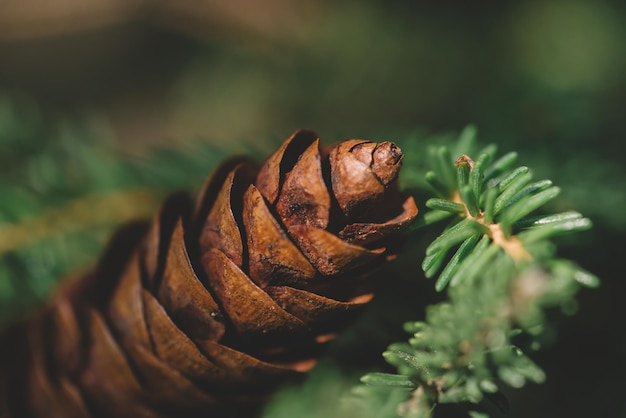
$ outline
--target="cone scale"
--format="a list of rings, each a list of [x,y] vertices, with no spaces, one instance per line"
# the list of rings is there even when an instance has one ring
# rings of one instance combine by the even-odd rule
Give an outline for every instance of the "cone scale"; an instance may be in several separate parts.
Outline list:
[[[418,215],[414,199],[400,192],[396,181],[402,160],[400,149],[390,142],[376,143],[364,140],[348,140],[323,150],[315,133],[303,129],[293,134],[259,167],[243,159],[228,160],[213,172],[195,201],[182,194],[173,195],[162,204],[152,222],[131,224],[117,231],[95,269],[88,274],[65,282],[43,310],[8,330],[0,341],[0,417],[205,417],[250,416],[277,384],[310,370],[322,346],[344,328],[373,296],[367,287],[367,274],[395,256],[387,244]]]

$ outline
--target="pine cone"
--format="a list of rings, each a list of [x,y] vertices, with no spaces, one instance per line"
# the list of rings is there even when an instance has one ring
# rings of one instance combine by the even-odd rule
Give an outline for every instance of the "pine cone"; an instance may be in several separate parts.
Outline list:
[[[310,370],[319,351],[373,297],[365,279],[372,269],[394,256],[395,235],[418,214],[414,199],[398,191],[396,180],[403,155],[390,141],[379,144],[363,140],[347,140],[326,151],[319,150],[319,138],[311,131],[296,131],[259,169],[247,160],[237,159],[226,162],[208,180],[195,204],[183,193],[165,200],[153,222],[127,225],[114,236],[94,272],[66,283],[43,312],[8,331],[2,341],[0,357],[0,417],[96,417],[247,416],[281,382]]]

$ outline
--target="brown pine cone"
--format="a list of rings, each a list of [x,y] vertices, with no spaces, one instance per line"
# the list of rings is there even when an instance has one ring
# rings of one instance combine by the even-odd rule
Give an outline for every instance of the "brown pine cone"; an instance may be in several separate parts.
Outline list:
[[[258,169],[247,160],[230,160],[218,168],[206,184],[195,203],[181,193],[166,200],[151,225],[139,223],[122,228],[112,240],[94,272],[65,284],[42,313],[8,331],[0,345],[0,417],[110,417],[249,416],[278,383],[311,369],[320,347],[337,333],[372,296],[365,279],[372,269],[394,256],[394,236],[418,214],[414,199],[398,191],[396,179],[403,159],[399,148],[389,142],[378,144],[364,140],[347,140],[326,151],[319,149],[319,140],[312,131],[297,131]]]

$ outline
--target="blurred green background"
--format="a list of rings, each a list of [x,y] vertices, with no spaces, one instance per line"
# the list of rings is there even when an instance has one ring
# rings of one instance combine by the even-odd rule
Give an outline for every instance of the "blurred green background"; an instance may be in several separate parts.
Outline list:
[[[623,149],[626,94],[626,3],[606,0],[470,2],[352,1],[210,1],[98,0],[30,1],[8,0],[0,3],[0,320],[9,321],[46,298],[60,276],[89,267],[114,226],[133,217],[150,215],[165,192],[180,188],[195,190],[218,160],[236,151],[262,155],[297,128],[313,128],[326,143],[350,137],[365,137],[373,139],[426,138],[431,133],[458,131],[469,122],[478,125],[480,141],[497,143],[502,151],[518,150],[521,162],[564,188],[558,206],[579,210],[594,221],[594,230],[561,240],[561,252],[602,278],[601,289],[581,292],[578,312],[572,317],[555,316],[558,329],[554,343],[535,357],[548,374],[547,383],[510,392],[511,416],[626,416],[622,391],[626,357],[626,342],[620,318],[624,318],[622,246],[626,227]]]

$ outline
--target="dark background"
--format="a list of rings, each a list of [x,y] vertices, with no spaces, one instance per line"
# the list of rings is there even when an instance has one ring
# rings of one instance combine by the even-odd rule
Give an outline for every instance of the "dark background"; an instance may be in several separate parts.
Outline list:
[[[626,225],[623,150],[626,91],[626,6],[620,1],[573,1],[485,2],[445,1],[441,2],[379,1],[326,2],[273,0],[261,3],[243,0],[224,2],[91,1],[7,1],[0,3],[0,123],[10,109],[35,107],[40,114],[59,116],[73,125],[96,119],[99,133],[105,132],[110,155],[148,160],[156,148],[190,149],[203,141],[234,150],[275,142],[301,127],[314,128],[327,143],[348,137],[389,138],[416,132],[458,131],[470,122],[477,125],[481,142],[497,142],[501,151],[519,150],[521,162],[564,188],[558,205],[579,210],[594,221],[594,230],[560,240],[562,255],[573,259],[602,278],[600,289],[581,291],[575,316],[557,316],[558,332],[554,343],[534,357],[549,375],[545,384],[510,392],[512,417],[597,416],[626,416],[622,392],[626,343],[620,318],[624,318],[622,253]],[[6,185],[20,181],[22,171],[5,162],[0,171]],[[58,135],[34,136],[29,146],[46,150]],[[0,150],[8,162],[15,144],[9,141]],[[92,141],[92,136],[76,134],[78,141]],[[10,241],[14,238],[5,233],[1,240]]]

